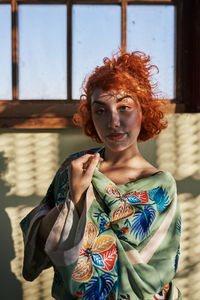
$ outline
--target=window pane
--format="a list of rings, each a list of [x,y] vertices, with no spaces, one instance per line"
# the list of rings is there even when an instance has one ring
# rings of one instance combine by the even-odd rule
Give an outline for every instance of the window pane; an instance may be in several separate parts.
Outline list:
[[[116,5],[73,5],[73,37],[72,48],[73,52],[72,67],[72,99],[78,99],[80,95],[80,89],[84,77],[88,74],[98,65],[103,65],[103,58],[106,56],[110,57],[112,53],[120,48],[121,35],[120,31],[121,25],[121,11],[120,6]]]
[[[11,9],[10,5],[0,5],[0,99],[5,100],[11,100],[12,98],[12,60],[11,39]]]
[[[175,6],[159,5],[129,5],[127,15],[127,43],[128,51],[140,50],[151,56],[152,63],[158,66],[159,70],[159,74],[155,74],[154,78],[158,83],[158,87],[161,92],[161,95],[169,99],[175,98]]]
[[[67,99],[66,66],[66,5],[20,5],[19,8],[19,99]]]

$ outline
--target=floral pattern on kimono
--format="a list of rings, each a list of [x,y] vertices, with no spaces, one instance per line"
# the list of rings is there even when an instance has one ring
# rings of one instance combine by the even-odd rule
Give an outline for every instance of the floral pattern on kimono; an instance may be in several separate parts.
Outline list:
[[[91,184],[86,194],[85,205],[81,216],[79,217],[68,193],[68,164],[71,159],[84,155],[88,151],[84,151],[72,155],[62,166],[57,173],[44,199],[39,207],[53,207],[60,202],[64,202],[62,210],[46,242],[44,250],[48,259],[54,267],[55,273],[52,291],[53,298],[62,300],[67,299],[99,300],[108,299],[117,300],[121,299],[142,300],[166,299],[171,300],[182,299],[180,293],[174,285],[173,280],[178,264],[178,259],[180,252],[179,244],[181,228],[180,210],[176,195],[176,185],[172,176],[167,172],[163,172],[123,185],[117,185],[96,169]],[[22,229],[26,227],[26,247],[36,242],[27,232],[37,232],[29,228],[31,223],[30,218],[26,217],[21,223]],[[38,263],[34,261],[30,262],[26,254],[25,267],[31,272],[31,266]],[[102,154],[103,149],[89,149],[90,153],[98,151]],[[40,270],[50,265],[37,266]],[[34,271],[31,278],[35,279]]]

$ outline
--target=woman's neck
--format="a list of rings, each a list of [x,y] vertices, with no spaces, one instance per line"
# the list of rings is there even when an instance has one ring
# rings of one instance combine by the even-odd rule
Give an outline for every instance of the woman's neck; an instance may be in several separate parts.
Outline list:
[[[133,147],[135,148],[132,147],[122,151],[113,151],[108,148],[105,148],[104,159],[104,161],[112,165],[118,165],[127,164],[131,162],[134,163],[134,162],[143,160],[143,158],[140,153],[138,149],[138,146]]]

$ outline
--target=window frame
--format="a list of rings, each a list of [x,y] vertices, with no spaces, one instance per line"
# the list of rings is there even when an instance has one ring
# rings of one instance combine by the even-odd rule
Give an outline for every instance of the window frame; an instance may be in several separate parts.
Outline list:
[[[170,100],[158,100],[166,103],[166,113],[200,112],[200,91],[198,84],[200,77],[200,67],[195,69],[191,68],[191,64],[197,62],[198,67],[200,64],[200,59],[198,54],[200,51],[200,43],[191,43],[196,38],[200,38],[198,30],[198,25],[200,25],[200,5],[195,0],[191,4],[189,0],[148,0],[144,1],[132,0],[48,0],[0,0],[0,4],[11,4],[12,18],[11,17],[12,27],[12,100],[0,100],[0,128],[21,128],[25,129],[34,128],[34,129],[41,128],[49,129],[56,128],[69,128],[74,127],[72,120],[72,116],[77,110],[79,104],[79,100],[72,100],[72,5],[77,4],[103,4],[117,4],[121,6],[121,49],[126,52],[126,30],[127,8],[128,4],[151,5],[155,4],[164,5],[174,5],[176,8],[176,34],[175,38],[176,74],[176,99]],[[67,4],[67,100],[19,100],[18,95],[18,4]],[[194,57],[190,54],[194,52]]]

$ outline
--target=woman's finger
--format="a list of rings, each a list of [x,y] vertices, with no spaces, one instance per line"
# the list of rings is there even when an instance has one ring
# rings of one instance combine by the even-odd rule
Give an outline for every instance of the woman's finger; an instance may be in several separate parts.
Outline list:
[[[87,168],[89,165],[94,156],[95,155],[91,156],[88,160],[88,161],[83,164],[83,169],[87,169]],[[101,157],[99,157],[99,160],[101,163],[104,159]]]
[[[99,153],[95,153],[91,160],[91,161],[88,167],[85,172],[87,176],[88,175],[89,177],[93,177],[92,176],[97,165],[99,161],[100,156]]]
[[[94,156],[94,154],[86,154],[82,156],[74,160],[73,160],[72,164],[75,163],[75,164],[78,163],[76,164],[82,163],[83,164],[87,162],[89,158]]]

